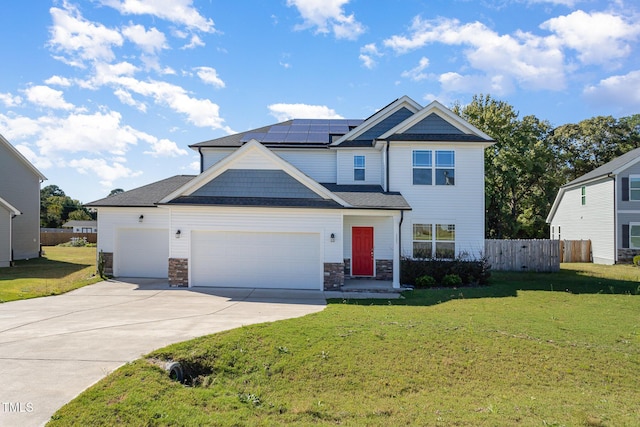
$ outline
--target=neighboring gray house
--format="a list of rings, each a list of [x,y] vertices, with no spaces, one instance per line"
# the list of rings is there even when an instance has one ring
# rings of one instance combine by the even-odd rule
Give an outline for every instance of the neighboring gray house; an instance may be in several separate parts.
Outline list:
[[[65,230],[67,231],[71,231],[75,233],[97,233],[97,220],[71,220],[62,225],[62,229],[63,228],[72,230]]]
[[[40,250],[40,184],[47,178],[41,173],[0,134],[0,247],[5,248],[0,250],[0,267],[9,265],[10,261],[38,257]],[[10,248],[8,253],[6,247]]]
[[[591,240],[593,262],[603,264],[626,263],[632,261],[633,256],[640,254],[640,148],[637,148],[566,184],[560,188],[547,219],[550,226],[551,239],[572,240]]]

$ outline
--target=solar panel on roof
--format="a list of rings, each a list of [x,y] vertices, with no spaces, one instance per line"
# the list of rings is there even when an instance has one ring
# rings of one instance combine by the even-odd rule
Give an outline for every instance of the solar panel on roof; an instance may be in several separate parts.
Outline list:
[[[312,120],[310,119],[295,119],[292,121],[292,125],[303,124],[310,124]]]
[[[274,125],[269,129],[268,133],[285,133],[289,132],[289,130],[290,126],[284,125]]]
[[[283,141],[288,142],[306,142],[308,133],[288,133]]]
[[[278,142],[282,142],[287,134],[283,133],[267,133],[263,138],[261,142],[267,143]]]
[[[253,139],[255,139],[261,142],[266,134],[267,133],[262,132],[258,133],[259,132],[255,132],[253,133],[248,133],[243,136],[240,142],[247,142]]]
[[[318,143],[327,143],[329,138],[327,133],[308,133],[307,136],[307,142]]]
[[[312,132],[328,132],[330,127],[329,126],[328,124],[312,124],[311,126],[310,124],[309,131]]]
[[[294,124],[292,125],[291,126],[289,132],[308,132],[309,130],[310,125],[308,124]]]
[[[343,133],[343,134],[348,132],[349,128],[347,125],[340,125],[332,124],[330,127],[329,132],[334,133]]]

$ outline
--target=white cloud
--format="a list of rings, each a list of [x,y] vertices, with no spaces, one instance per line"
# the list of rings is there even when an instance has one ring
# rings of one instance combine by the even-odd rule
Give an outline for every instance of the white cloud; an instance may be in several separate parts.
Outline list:
[[[555,5],[563,5],[569,7],[573,7],[579,0],[526,0],[531,4],[536,4],[543,3],[541,4],[549,3]]]
[[[130,24],[130,25],[122,29],[122,34],[128,39],[138,46],[144,51],[149,54],[154,54],[163,49],[167,49],[166,38],[164,34],[155,28],[152,28],[147,31],[143,25],[138,25]]]
[[[401,54],[420,48],[432,43],[467,47],[464,53],[471,67],[484,72],[488,76],[495,76],[505,80],[515,80],[520,86],[535,89],[546,89],[559,90],[565,86],[565,74],[564,57],[554,38],[543,38],[519,31],[512,35],[500,35],[478,22],[463,24],[455,19],[444,19],[426,20],[416,17],[412,23],[409,36],[395,35],[384,41],[384,45]]]
[[[188,49],[192,49],[205,46],[205,44],[200,37],[196,35],[192,35],[192,36],[189,43],[181,47],[180,49],[186,50]]]
[[[223,80],[218,76],[217,72],[214,68],[201,66],[203,67],[198,67],[194,68],[199,78],[205,83],[210,84],[217,88],[224,88],[225,84]]]
[[[426,73],[422,72],[429,66],[429,59],[426,57],[422,57],[419,62],[417,66],[410,70],[402,72],[401,76],[410,79],[414,81],[420,81],[425,79],[429,77]]]
[[[74,105],[65,101],[63,96],[63,92],[58,90],[53,89],[47,86],[38,85],[30,87],[24,90],[24,92],[28,101],[38,106],[56,109],[70,110],[74,108]]]
[[[343,118],[332,109],[326,106],[302,104],[301,103],[291,104],[279,103],[270,105],[268,107],[270,114],[280,121],[285,121],[294,118],[306,118],[329,119],[339,119]]]
[[[62,10],[53,6],[50,10],[54,24],[50,29],[50,38],[49,43],[53,50],[68,56],[55,56],[55,58],[61,60],[71,66],[82,67],[85,60],[99,60],[112,61],[115,57],[112,47],[123,45],[123,39],[120,33],[101,24],[90,22],[83,18],[76,7],[65,2]]]
[[[72,82],[68,78],[60,76],[55,75],[44,81],[48,85],[55,85],[64,87],[68,87],[71,86]]]
[[[463,75],[453,72],[449,72],[439,75],[438,80],[445,93],[449,92],[460,93],[472,93],[477,92],[479,88],[494,95],[504,95],[512,91],[513,87],[511,81],[499,75],[490,76],[486,75]]]
[[[612,76],[602,80],[598,84],[587,87],[584,91],[584,95],[592,104],[615,106],[625,110],[633,110],[637,111],[640,107],[640,70],[636,70],[623,75]]]
[[[578,51],[578,57],[584,64],[607,64],[611,61],[629,55],[632,49],[630,43],[636,40],[640,34],[640,23],[628,20],[623,17],[607,13],[597,12],[590,14],[579,10],[567,15],[553,18],[541,24],[540,28],[548,30],[557,34],[557,43]]]
[[[141,15],[145,14],[154,16],[174,23],[183,25],[191,29],[196,29],[205,32],[211,33],[215,31],[213,20],[203,17],[193,6],[193,0],[100,0],[103,4],[114,8],[124,15]]]
[[[359,22],[355,18],[354,14],[346,15],[343,6],[347,4],[350,0],[287,0],[287,7],[295,6],[298,10],[304,20],[303,24],[297,26],[296,29],[302,30],[315,27],[317,33],[326,34],[332,32],[336,38],[355,39],[365,31],[365,27]]]
[[[0,102],[1,102],[7,107],[12,107],[17,106],[21,104],[22,100],[20,96],[15,96],[10,93],[0,93]]]
[[[146,151],[143,153],[152,155],[154,157],[175,157],[189,154],[186,150],[179,148],[175,142],[168,139],[158,139],[152,136],[152,139],[148,141],[151,147],[151,151]]]
[[[116,180],[124,178],[136,177],[143,173],[140,171],[134,171],[128,168],[121,163],[116,161],[109,164],[105,159],[99,158],[94,158],[92,159],[86,158],[85,158],[71,160],[68,164],[69,167],[74,168],[81,174],[96,174],[100,179],[100,184],[106,188],[111,188]]]
[[[121,88],[114,90],[114,95],[124,104],[135,107],[138,111],[146,112],[147,108],[143,102],[136,101],[133,97],[131,93]]]
[[[360,53],[359,58],[363,63],[366,68],[372,69],[376,64],[375,58],[383,55],[379,52],[375,43],[371,43],[364,46],[360,49]]]

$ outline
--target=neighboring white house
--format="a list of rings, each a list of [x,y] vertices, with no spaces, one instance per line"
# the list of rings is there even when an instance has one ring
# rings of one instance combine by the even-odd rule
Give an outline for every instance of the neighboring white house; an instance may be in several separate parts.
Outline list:
[[[9,266],[11,261],[38,257],[40,253],[40,185],[46,178],[14,147],[0,134],[0,267]]]
[[[168,277],[170,284],[180,286],[249,287],[324,289],[339,288],[349,277],[367,277],[392,281],[394,287],[400,287],[400,258],[418,256],[480,258],[484,248],[484,150],[494,140],[435,101],[424,108],[406,96],[396,100],[365,120],[344,120],[296,119],[192,145],[201,155],[201,173],[197,176],[177,176],[87,204],[98,211],[98,247],[105,261],[105,268],[116,276],[149,277]]]
[[[71,220],[62,225],[62,228],[69,229],[75,233],[97,233],[98,229],[97,228],[97,221],[93,220]]]
[[[551,239],[572,240],[591,240],[593,263],[609,264],[630,262],[634,255],[640,254],[640,147],[627,153],[562,186],[559,191],[547,219],[550,226]]]

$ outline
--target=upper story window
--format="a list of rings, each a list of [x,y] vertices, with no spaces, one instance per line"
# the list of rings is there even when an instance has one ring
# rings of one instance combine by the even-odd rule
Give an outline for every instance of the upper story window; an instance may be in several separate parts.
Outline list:
[[[633,176],[633,175],[629,177],[629,200],[634,201],[640,201],[640,176]]]
[[[586,205],[586,188],[587,187],[583,186],[581,188],[581,205]]]
[[[413,153],[413,185],[432,185],[432,152],[429,150],[415,150]]]
[[[435,170],[433,167],[433,154],[432,150],[413,150],[413,185],[432,185],[435,180],[435,185],[454,185],[455,181],[455,152],[451,150],[435,150]]]
[[[365,179],[365,156],[361,155],[355,155],[354,158],[354,181],[364,181]]]

